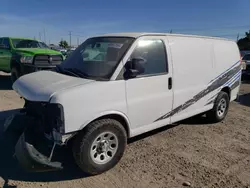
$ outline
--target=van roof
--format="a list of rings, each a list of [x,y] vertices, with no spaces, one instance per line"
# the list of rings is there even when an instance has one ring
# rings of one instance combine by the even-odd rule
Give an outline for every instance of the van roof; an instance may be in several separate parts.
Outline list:
[[[164,33],[155,33],[139,32],[128,32],[126,33],[110,33],[102,35],[99,37],[104,36],[108,36],[112,37],[110,36],[125,37],[130,37],[137,38],[143,36],[173,36],[189,37],[200,38],[205,38],[209,39],[224,40],[236,42],[234,41],[229,39],[216,37],[205,36],[193,35],[180,34]]]

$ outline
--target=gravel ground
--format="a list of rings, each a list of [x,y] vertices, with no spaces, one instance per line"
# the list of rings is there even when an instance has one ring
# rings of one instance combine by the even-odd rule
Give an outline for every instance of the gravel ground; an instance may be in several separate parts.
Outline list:
[[[65,151],[59,155],[63,154],[66,165],[65,169],[62,171],[38,173],[26,173],[21,169],[12,155],[11,147],[8,142],[4,141],[2,134],[2,126],[5,118],[12,113],[16,109],[22,107],[23,102],[15,92],[11,88],[9,75],[1,74],[0,79],[0,183],[0,187],[28,187],[32,188],[41,187],[63,188],[68,187],[89,187],[93,188],[106,187],[167,187],[171,188],[178,187],[184,187],[185,182],[189,187],[219,187],[223,188],[238,187],[250,187],[250,98],[250,83],[242,83],[241,88],[241,94],[239,102],[232,102],[227,118],[223,122],[216,124],[207,124],[204,118],[192,118],[184,121],[176,125],[167,126],[158,130],[143,135],[129,141],[125,155],[117,166],[104,174],[92,177],[85,177],[74,164],[71,154],[65,155]]]

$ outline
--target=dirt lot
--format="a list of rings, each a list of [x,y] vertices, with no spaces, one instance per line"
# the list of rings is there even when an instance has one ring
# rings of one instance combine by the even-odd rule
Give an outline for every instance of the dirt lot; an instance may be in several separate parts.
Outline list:
[[[36,173],[33,174],[24,172],[18,165],[16,160],[12,156],[12,150],[9,143],[4,142],[2,134],[2,126],[5,118],[12,113],[14,109],[22,107],[23,102],[11,88],[9,75],[0,75],[0,187],[28,187],[32,188],[39,187],[89,187],[93,188],[106,187],[167,187],[171,188],[178,187],[183,187],[183,182],[189,182],[192,187],[219,187],[223,188],[236,187],[250,187],[250,83],[243,83],[241,87],[241,96],[239,102],[233,102],[230,108],[229,114],[224,122],[216,124],[207,124],[203,118],[186,120],[177,125],[168,126],[159,130],[144,135],[130,141],[125,154],[120,163],[113,169],[101,175],[93,177],[85,177],[80,172],[73,162],[72,156],[63,154],[66,165],[65,170],[56,172]]]

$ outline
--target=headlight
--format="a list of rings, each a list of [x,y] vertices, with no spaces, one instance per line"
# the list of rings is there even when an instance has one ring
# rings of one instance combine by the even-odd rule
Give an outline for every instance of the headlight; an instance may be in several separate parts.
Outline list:
[[[35,117],[38,119],[36,120],[40,120],[42,124],[44,132],[48,134],[51,133],[54,129],[58,132],[63,133],[65,133],[64,118],[64,110],[62,105],[60,104],[44,102],[34,102],[26,100],[25,101],[25,107],[24,105],[27,114],[30,116]]]
[[[33,56],[24,56],[20,58],[20,62],[23,63],[27,63],[31,64],[33,61]]]
[[[66,132],[65,131],[64,122],[64,113],[63,106],[60,104],[49,103],[46,105],[46,109],[44,114],[45,116],[45,126],[50,126],[47,128],[52,129],[54,129],[59,132],[62,133]]]

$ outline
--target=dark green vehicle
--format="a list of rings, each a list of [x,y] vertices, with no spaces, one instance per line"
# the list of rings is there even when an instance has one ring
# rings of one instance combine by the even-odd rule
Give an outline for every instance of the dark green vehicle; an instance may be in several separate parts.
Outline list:
[[[45,43],[32,39],[19,38],[1,37],[0,40],[0,71],[11,73],[11,78],[13,82],[21,76],[30,73],[41,70],[50,70],[63,61],[63,56],[60,52],[50,49]]]

